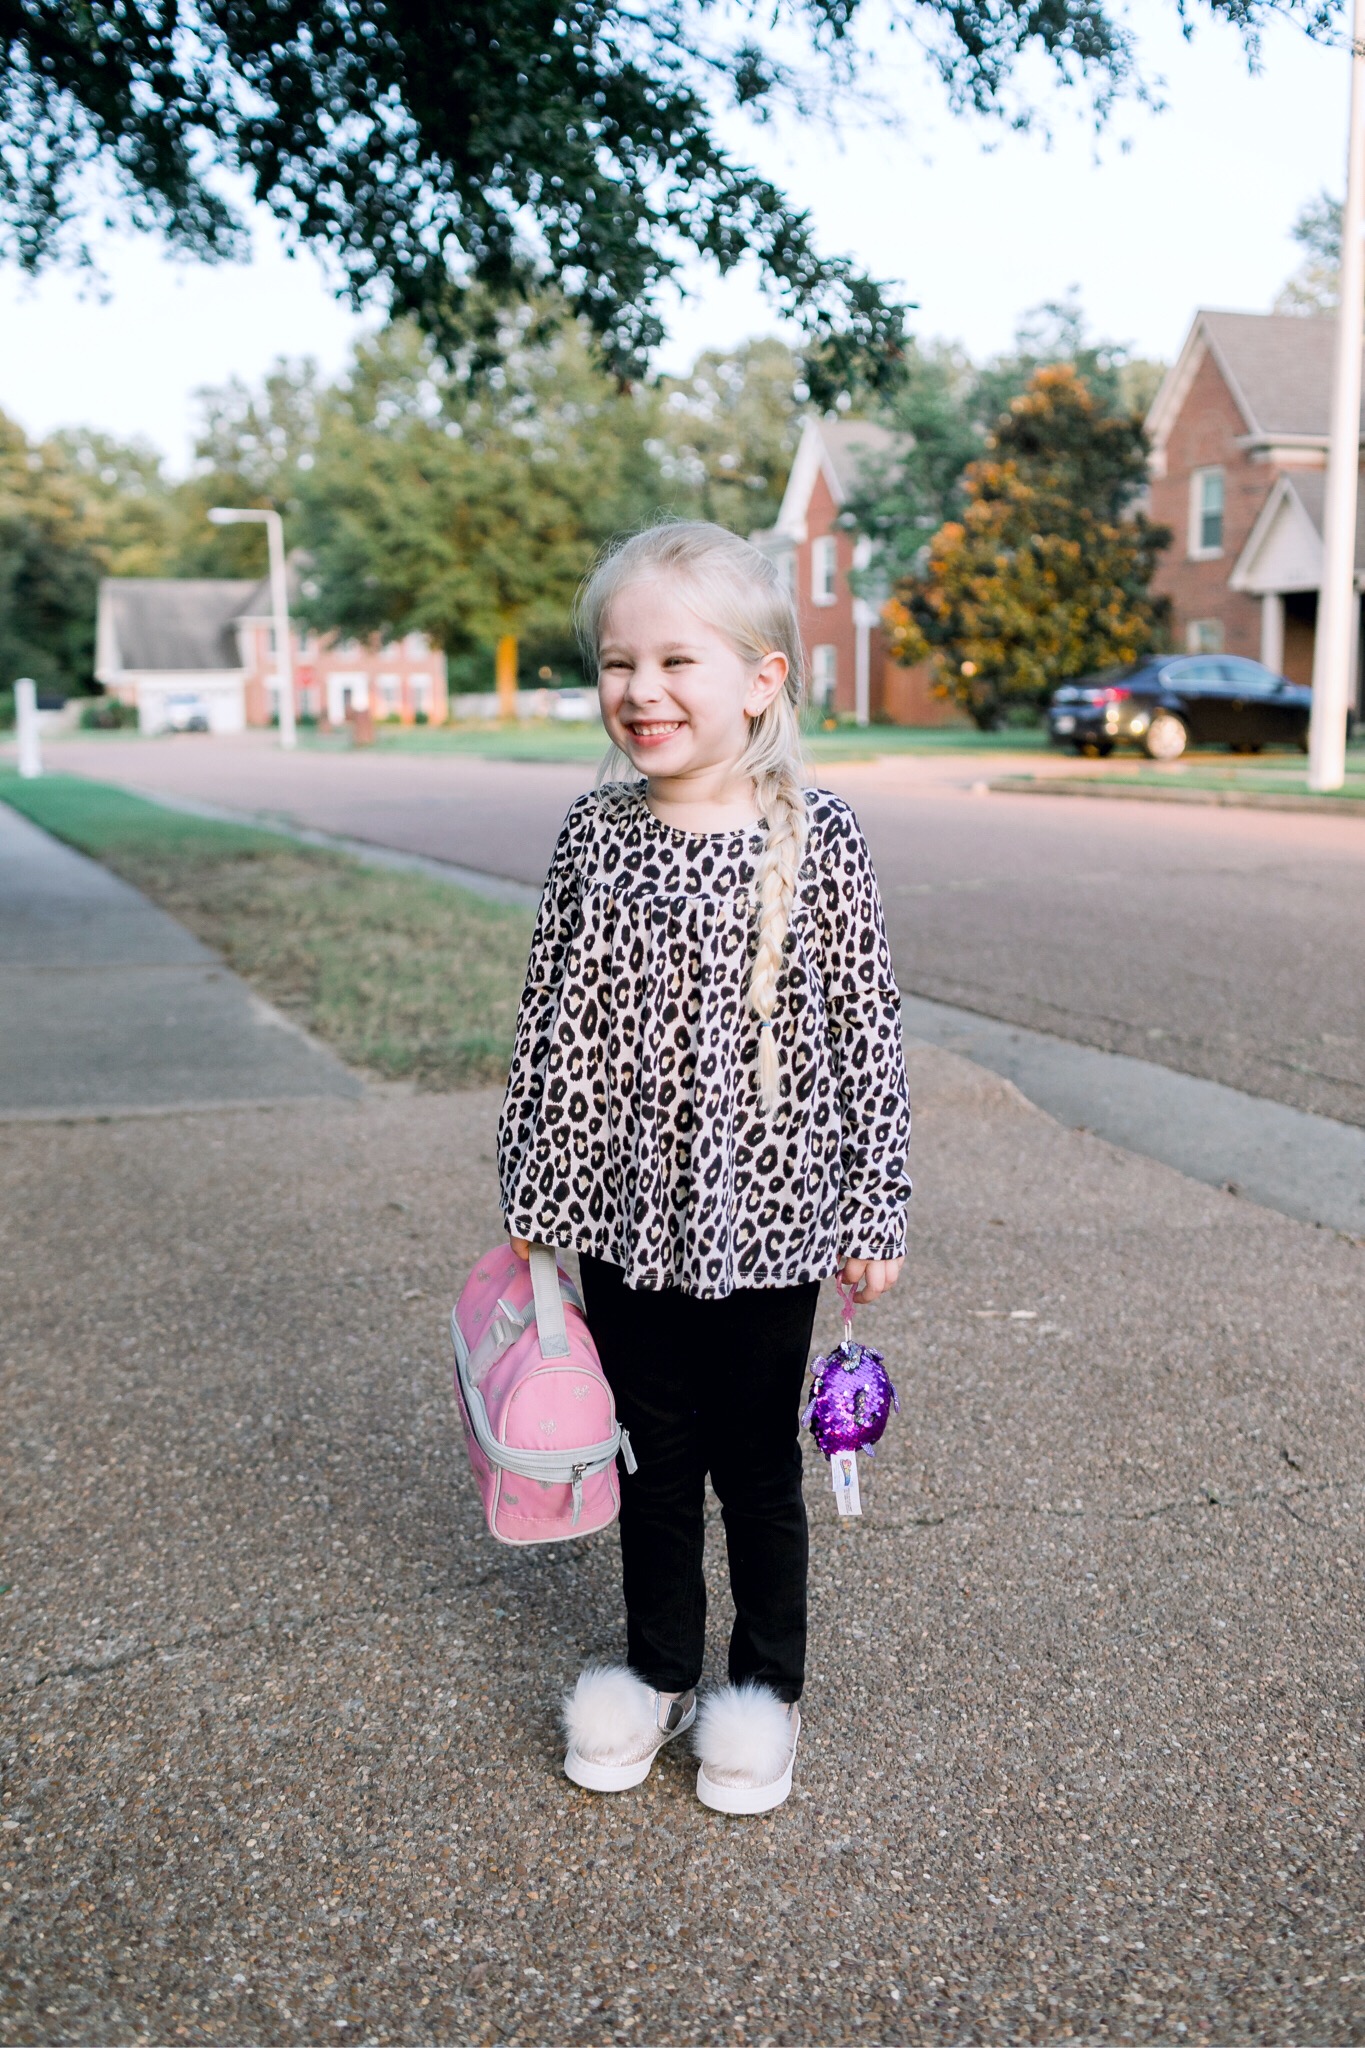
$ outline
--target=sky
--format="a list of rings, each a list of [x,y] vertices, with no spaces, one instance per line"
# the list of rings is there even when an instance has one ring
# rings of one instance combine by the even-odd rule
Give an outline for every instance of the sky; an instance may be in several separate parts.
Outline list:
[[[1135,0],[1144,73],[1163,82],[1164,111],[1121,105],[1098,140],[1074,99],[1042,84],[1051,139],[949,114],[940,92],[900,40],[875,29],[875,83],[896,124],[856,111],[839,133],[782,119],[761,131],[730,125],[727,139],[812,213],[823,248],[848,254],[916,302],[915,333],[960,342],[977,358],[1005,349],[1024,310],[1077,289],[1093,334],[1163,360],[1173,357],[1197,305],[1265,311],[1298,258],[1288,231],[1306,199],[1343,186],[1348,60],[1279,20],[1264,34],[1259,75],[1250,75],[1238,37],[1207,21],[1185,42],[1170,0]],[[335,300],[314,257],[287,258],[267,215],[259,214],[249,266],[203,266],[171,258],[153,238],[112,238],[99,245],[103,290],[57,274],[32,283],[0,270],[0,405],[35,436],[76,423],[151,440],[179,471],[189,463],[196,389],[236,376],[254,382],[277,356],[313,356],[328,375],[341,372],[365,320]],[[665,310],[670,334],[659,364],[681,370],[700,350],[782,330],[753,276],[743,269],[724,281],[698,268]]]

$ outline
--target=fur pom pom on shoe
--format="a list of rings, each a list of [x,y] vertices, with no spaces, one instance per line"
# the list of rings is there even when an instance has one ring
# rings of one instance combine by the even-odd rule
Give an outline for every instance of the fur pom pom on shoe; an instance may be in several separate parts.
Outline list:
[[[585,1789],[608,1792],[628,1789],[646,1778],[661,1747],[692,1725],[697,1710],[693,1694],[674,1701],[661,1697],[625,1666],[587,1666],[563,1701],[562,1718],[568,1745],[564,1763],[565,1774]]]
[[[753,1814],[768,1811],[784,1802],[790,1793],[800,1720],[798,1708],[786,1706],[768,1687],[753,1682],[725,1687],[702,1703],[694,1743],[700,1762],[696,1789],[701,1802],[716,1811],[737,1814]]]

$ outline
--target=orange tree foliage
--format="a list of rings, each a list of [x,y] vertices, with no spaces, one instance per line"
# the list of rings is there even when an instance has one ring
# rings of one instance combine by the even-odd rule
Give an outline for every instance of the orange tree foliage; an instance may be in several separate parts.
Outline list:
[[[1106,410],[1071,364],[1041,367],[1001,420],[983,457],[966,471],[966,508],[961,519],[944,524],[930,542],[923,568],[899,582],[884,613],[898,661],[931,661],[940,691],[963,705],[983,728],[995,724],[1008,704],[1038,704],[1064,679],[1132,662],[1164,642],[1164,607],[1148,591],[1158,552],[1170,542],[1170,532],[1130,509],[1145,480],[1147,445],[1140,419]]]

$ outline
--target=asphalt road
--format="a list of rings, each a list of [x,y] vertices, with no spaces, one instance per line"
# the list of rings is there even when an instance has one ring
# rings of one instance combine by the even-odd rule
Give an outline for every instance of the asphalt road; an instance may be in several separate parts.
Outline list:
[[[0,1494],[7,1511],[0,1674],[0,2041],[44,2042],[695,2044],[1091,2041],[1344,2044],[1365,2039],[1365,1888],[1360,1839],[1365,1470],[1359,1371],[1365,1251],[1052,1123],[990,1074],[941,1052],[914,1048],[916,1255],[900,1289],[866,1317],[896,1376],[902,1409],[866,1478],[864,1520],[842,1525],[811,1458],[813,1646],[795,1797],[771,1818],[733,1822],[700,1808],[681,1752],[620,1800],[579,1793],[561,1778],[555,1704],[584,1659],[622,1650],[615,1536],[521,1552],[487,1539],[453,1425],[445,1316],[463,1272],[498,1234],[491,1152],[497,1095],[405,1096],[92,1123],[0,1125],[0,1176],[13,1226],[0,1235]],[[717,1526],[711,1529],[713,1681],[727,1629]]]
[[[1107,803],[972,793],[992,764],[963,756],[888,760],[822,772],[857,805],[881,875],[898,972],[904,991],[1162,1065],[1339,1120],[1365,1125],[1365,821],[1262,811]],[[538,884],[564,809],[590,778],[584,768],[410,755],[282,754],[261,735],[235,741],[74,742],[51,750],[52,764],[138,787],[283,815],[316,827]]]

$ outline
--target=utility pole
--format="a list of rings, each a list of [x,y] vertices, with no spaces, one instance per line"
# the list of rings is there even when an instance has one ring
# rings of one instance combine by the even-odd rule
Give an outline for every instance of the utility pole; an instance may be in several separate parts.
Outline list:
[[[214,507],[206,514],[212,524],[263,523],[267,530],[272,601],[272,620],[279,701],[279,731],[281,748],[292,749],[296,744],[291,632],[288,609],[287,573],[281,515],[272,509]]]
[[[1347,184],[1341,235],[1340,297],[1337,321],[1323,536],[1323,568],[1316,623],[1309,746],[1309,789],[1322,792],[1341,788],[1345,778],[1345,740],[1349,685],[1360,618],[1355,582],[1355,537],[1359,471],[1362,333],[1365,322],[1365,246],[1361,245],[1365,216],[1365,0],[1354,0],[1348,123]]]

